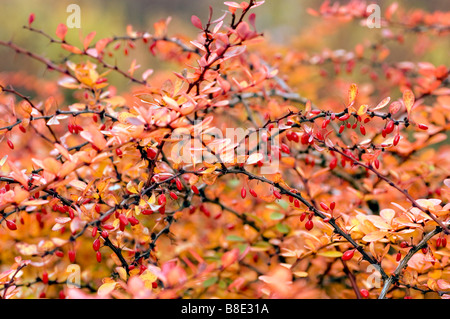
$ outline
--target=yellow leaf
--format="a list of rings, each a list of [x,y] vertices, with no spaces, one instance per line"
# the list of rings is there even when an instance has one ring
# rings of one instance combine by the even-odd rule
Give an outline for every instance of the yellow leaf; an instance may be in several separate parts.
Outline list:
[[[367,111],[368,109],[368,105],[361,105],[358,110],[357,113],[357,115],[362,116],[360,115],[364,115]]]
[[[173,99],[167,96],[164,96],[163,99],[170,108],[176,111],[180,111],[180,109],[178,103]]]
[[[117,107],[125,105],[126,101],[123,97],[119,96],[114,96],[114,97],[103,99],[104,102],[109,104],[114,107]]]
[[[99,296],[104,296],[108,295],[115,289],[116,283],[117,282],[108,282],[103,284],[99,287],[97,293]]]
[[[353,104],[355,100],[358,93],[358,89],[357,85],[353,83],[350,87],[348,93],[348,104],[351,105]]]
[[[387,233],[388,232],[379,231],[375,231],[363,237],[362,239],[367,242],[372,242],[377,241],[383,238],[384,238]]]
[[[131,180],[127,185],[126,187],[128,191],[134,194],[137,194],[138,192],[134,186],[132,185]]]
[[[308,273],[307,272],[299,271],[297,272],[293,272],[294,275],[298,277],[303,278],[308,276]]]
[[[118,273],[121,279],[125,281],[127,280],[127,274],[126,270],[122,267],[117,267],[116,270]]]
[[[152,287],[152,283],[156,281],[157,280],[157,276],[147,269],[139,276],[142,281],[143,279],[146,288],[151,289]]]
[[[0,161],[0,167],[3,166],[6,161],[8,157],[8,155],[5,155]]]
[[[27,201],[20,203],[25,206],[38,206],[46,204],[50,201],[47,200],[31,200]]]
[[[332,251],[326,251],[317,253],[317,255],[323,256],[326,257],[337,258],[342,257],[343,253],[338,251],[334,251],[330,250]]]

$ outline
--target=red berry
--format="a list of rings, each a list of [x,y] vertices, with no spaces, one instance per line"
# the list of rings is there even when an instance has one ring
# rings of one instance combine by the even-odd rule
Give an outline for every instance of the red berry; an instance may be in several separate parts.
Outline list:
[[[121,157],[123,154],[122,150],[119,148],[118,147],[115,151],[117,155],[117,156]]]
[[[26,133],[26,130],[24,126],[23,125],[19,125],[19,128],[21,132]]]
[[[300,221],[303,222],[305,220],[306,216],[306,212],[303,212],[300,217]]]
[[[312,228],[313,230],[314,225],[312,220],[308,220],[305,225],[305,227],[309,232]]]
[[[273,190],[273,192],[274,196],[278,199],[281,199],[282,195],[281,197],[280,191],[279,193],[277,190]]]
[[[113,230],[114,228],[114,226],[110,224],[107,224],[103,225],[103,228],[107,230]]]
[[[436,246],[437,248],[441,246],[442,239],[440,238],[439,237],[436,241]]]
[[[256,198],[257,197],[257,193],[252,189],[249,189],[249,191],[252,196]]]
[[[360,131],[362,135],[366,135],[366,131],[364,126],[360,126]]]
[[[74,250],[70,250],[68,253],[69,259],[71,263],[74,263],[75,262],[76,254]]]
[[[138,224],[139,224],[139,220],[134,216],[133,216],[129,218],[128,219],[128,220],[132,226],[134,226]]]
[[[335,202],[331,202],[330,205],[330,209],[333,210],[335,209],[336,203]]]
[[[102,259],[102,256],[99,250],[98,252],[97,250],[96,255],[96,259],[98,263],[100,263]]]
[[[389,134],[393,132],[395,125],[394,121],[390,120],[392,121],[389,121],[385,129],[386,130],[386,134]]]
[[[353,258],[354,254],[354,250],[349,250],[345,252],[342,257],[342,260],[347,261]]]
[[[246,197],[246,193],[247,193],[245,188],[243,187],[242,186],[241,193],[241,197],[244,199]]]
[[[339,132],[339,134],[342,134],[345,128],[345,125],[341,124],[343,125],[340,125]]]
[[[178,198],[178,197],[174,192],[170,192],[169,194],[172,199],[177,200]]]
[[[425,254],[428,252],[428,248],[427,247],[423,247],[425,248],[422,248],[422,253]]]
[[[163,205],[163,207],[166,203],[166,198],[165,194],[161,194],[158,198],[158,203],[159,205]]]
[[[48,273],[46,272],[44,272],[42,276],[42,281],[44,284],[48,284]]]
[[[361,296],[364,298],[368,298],[369,296],[369,291],[365,289],[361,289],[360,292]]]
[[[46,293],[45,292],[41,292],[39,296],[39,298],[43,299],[46,298]]]
[[[200,207],[200,210],[208,217],[212,216],[211,215],[210,211],[202,204]]]
[[[107,237],[108,239],[109,233],[105,230],[101,232],[101,236],[106,239]]]
[[[428,126],[427,126],[424,124],[418,124],[418,127],[423,130],[428,130]]]
[[[447,241],[446,237],[443,237],[442,240],[441,244],[443,248],[444,246],[444,249],[447,245]]]
[[[295,199],[294,202],[294,206],[298,208],[300,207],[300,201],[297,199]]]
[[[96,114],[95,113],[92,117],[94,122],[97,123],[98,122],[98,118]]]
[[[378,159],[375,159],[374,161],[374,165],[376,169],[379,169],[380,165],[380,163]]]
[[[404,248],[408,247],[408,243],[405,241],[404,241],[400,243],[400,247],[403,248]]]
[[[199,192],[198,188],[194,185],[192,185],[191,188],[194,193],[198,195],[199,193]]]
[[[396,256],[396,261],[399,262],[400,261],[402,256],[401,253],[402,252],[398,252]]]
[[[288,146],[285,144],[281,144],[281,148],[280,146],[281,152],[282,152],[286,154],[290,154],[290,150]]]
[[[153,148],[149,148],[147,151],[147,157],[152,160],[155,159],[155,158],[157,154],[157,153]]]
[[[333,158],[330,162],[329,167],[332,171],[335,167],[336,168],[338,161],[339,160],[335,157],[333,157]]]
[[[127,223],[129,223],[127,218],[124,214],[120,214],[119,217],[120,223],[124,225],[125,226],[129,224]]]
[[[350,115],[350,113],[349,115],[348,113],[340,117],[339,118],[340,121],[344,121],[349,119]]]
[[[156,280],[155,282],[152,282],[152,288],[155,289],[158,287]]]
[[[58,249],[55,253],[56,256],[62,258],[64,255],[65,254],[61,251],[59,250]]]
[[[323,121],[322,124],[322,129],[325,129],[328,125],[330,123],[330,119],[327,119]]]
[[[176,186],[179,191],[181,191],[183,188],[183,186],[180,180],[177,178],[176,181]]]
[[[93,247],[94,251],[98,251],[100,248],[101,243],[100,242],[99,238],[95,239],[93,243]]]
[[[9,229],[13,231],[17,229],[17,227],[15,223],[15,222],[8,220],[6,220],[6,222],[8,229]]]
[[[141,211],[143,215],[150,215],[154,212],[152,210],[146,209]]]
[[[397,145],[400,139],[400,135],[397,134],[394,139],[393,144],[395,147]]]
[[[309,141],[310,135],[306,133],[304,133],[301,138],[301,143],[305,145],[309,143]]]
[[[7,140],[7,145],[12,149],[14,149],[14,144],[9,140]]]
[[[326,211],[330,210],[329,209],[329,208],[325,203],[321,202],[320,201],[320,205],[322,208],[323,209]]]
[[[59,293],[59,299],[65,299],[66,298],[65,294],[63,290],[62,289]]]

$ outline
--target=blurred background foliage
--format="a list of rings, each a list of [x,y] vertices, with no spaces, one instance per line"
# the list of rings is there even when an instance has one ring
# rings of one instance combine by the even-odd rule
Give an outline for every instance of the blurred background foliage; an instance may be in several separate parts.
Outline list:
[[[69,4],[78,4],[81,9],[81,29],[69,29],[67,39],[71,44],[80,45],[80,35],[85,36],[94,29],[97,33],[95,40],[107,37],[125,35],[127,25],[132,25],[134,30],[153,32],[153,23],[171,16],[172,20],[169,26],[169,34],[173,36],[184,35],[186,40],[195,38],[197,31],[190,22],[190,17],[194,14],[200,17],[203,21],[207,18],[209,5],[214,8],[214,17],[220,17],[226,8],[223,4],[223,0],[98,0],[94,1],[82,0],[0,0],[0,40],[9,40],[33,52],[50,58],[56,61],[62,61],[67,52],[61,50],[58,45],[50,44],[47,39],[22,28],[27,22],[30,13],[35,13],[36,17],[33,27],[41,29],[54,37],[56,26],[60,23],[64,23],[70,14],[66,10]],[[255,9],[258,32],[264,32],[265,41],[271,43],[271,49],[285,54],[287,48],[301,51],[307,49],[310,53],[320,52],[323,48],[336,49],[352,49],[358,43],[364,40],[368,33],[367,29],[353,21],[339,28],[330,27],[318,29],[317,25],[322,19],[311,16],[306,12],[307,8],[318,8],[322,2],[317,0],[266,0],[265,4]],[[432,61],[437,65],[447,62],[450,49],[450,40],[441,38],[437,41],[432,41],[433,48],[425,52],[426,56],[421,56],[411,50],[407,53],[404,48],[410,48],[417,40],[417,35],[405,36],[405,42],[411,41],[404,46],[392,43],[390,58],[398,60],[420,61],[420,59]],[[8,48],[0,47],[0,73],[21,70],[38,77],[52,78],[59,75],[47,73],[43,65],[26,57],[16,54]],[[138,45],[127,57],[120,53],[111,61],[126,71],[135,58],[141,66],[141,72],[149,68],[157,70],[165,69],[180,70],[179,65],[175,69],[151,55],[147,47]],[[401,8],[415,8],[430,11],[450,11],[450,1],[436,0],[397,0]],[[117,74],[111,74],[110,79],[111,83],[117,86],[120,93],[120,86],[130,83]],[[382,0],[369,2],[379,4],[383,12],[393,1]],[[379,30],[371,29],[375,40],[379,36]]]

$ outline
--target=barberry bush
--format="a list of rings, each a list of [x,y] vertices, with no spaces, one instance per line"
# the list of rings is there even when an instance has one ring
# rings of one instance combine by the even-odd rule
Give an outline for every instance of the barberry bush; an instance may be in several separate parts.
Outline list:
[[[425,12],[392,4],[382,11],[378,28],[369,28],[370,14],[365,1],[353,0],[344,5],[327,1],[307,11],[319,22],[288,46],[272,44],[256,29],[257,17],[253,10],[265,1],[250,0],[242,3],[225,2],[223,8],[210,8],[207,20],[192,16],[191,23],[198,31],[198,37],[174,36],[167,30],[170,19],[158,21],[151,31],[137,31],[128,26],[125,35],[98,39],[94,30],[86,35],[79,44],[66,41],[68,27],[61,23],[56,30],[47,30],[37,16],[31,13],[23,28],[64,51],[63,59],[55,61],[10,41],[0,41],[10,54],[25,55],[45,66],[47,78],[34,78],[23,71],[0,76],[0,196],[1,298],[449,298],[450,283],[448,238],[450,211],[450,147],[448,143],[450,124],[449,66],[437,63],[440,57],[431,54],[438,42],[449,48],[450,12]],[[327,48],[310,37],[325,37],[332,29],[349,27],[364,31],[364,36],[351,49]],[[174,68],[170,70],[140,70],[137,59],[128,67],[119,67],[121,57],[134,54],[138,47]],[[129,81],[126,86],[111,86],[109,75],[117,74]]]

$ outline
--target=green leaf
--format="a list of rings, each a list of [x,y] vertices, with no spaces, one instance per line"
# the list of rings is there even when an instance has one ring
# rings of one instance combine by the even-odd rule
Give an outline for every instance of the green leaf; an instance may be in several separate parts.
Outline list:
[[[283,200],[279,200],[278,203],[284,210],[287,210],[289,207],[289,203],[287,201]]]
[[[241,181],[237,179],[231,179],[233,180],[229,180],[228,183],[227,183],[230,188],[234,189],[238,187],[241,183]]]
[[[248,246],[248,244],[246,243],[244,244],[238,244],[237,247],[239,249],[240,253],[243,253]]]
[[[344,256],[343,255],[343,253],[338,251],[323,251],[325,252],[320,252],[316,254],[322,256],[326,257],[337,258]]]
[[[283,224],[279,223],[276,225],[276,229],[280,232],[284,234],[290,233],[289,232],[290,230],[288,226],[287,226]]]
[[[227,242],[228,241],[233,241],[243,242],[247,241],[243,238],[239,236],[235,235],[230,235],[226,237]]]
[[[257,222],[262,223],[263,221],[261,218],[254,214],[247,213],[246,215],[249,217],[250,217],[256,221]]]
[[[213,285],[218,281],[218,277],[212,277],[208,279],[203,282],[203,287],[207,288],[208,287],[209,287]]]
[[[260,241],[256,243],[252,246],[253,250],[260,251],[266,251],[268,250],[273,246],[269,243],[264,241]]]
[[[280,220],[284,218],[285,216],[285,215],[279,212],[274,212],[270,215],[270,219],[273,220]]]
[[[227,287],[227,283],[223,280],[219,281],[219,285],[218,283],[220,289],[226,289]]]

